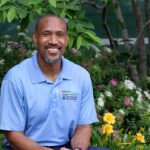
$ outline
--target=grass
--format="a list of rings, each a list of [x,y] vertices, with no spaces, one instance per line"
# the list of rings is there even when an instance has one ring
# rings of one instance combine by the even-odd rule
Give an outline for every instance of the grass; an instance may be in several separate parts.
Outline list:
[[[0,133],[0,150],[3,150],[2,145],[3,138],[3,134]]]

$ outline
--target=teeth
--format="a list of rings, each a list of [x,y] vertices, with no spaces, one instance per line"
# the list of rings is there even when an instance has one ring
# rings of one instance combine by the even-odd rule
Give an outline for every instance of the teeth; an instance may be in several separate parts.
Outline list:
[[[58,51],[58,49],[54,48],[48,48],[49,51]]]

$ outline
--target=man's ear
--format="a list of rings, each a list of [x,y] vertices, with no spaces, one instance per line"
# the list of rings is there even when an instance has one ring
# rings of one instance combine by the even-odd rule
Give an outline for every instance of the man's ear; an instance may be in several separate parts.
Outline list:
[[[33,41],[36,48],[37,46],[37,34],[38,33],[34,32],[32,37],[33,39]]]
[[[69,40],[69,36],[67,34],[67,38],[66,47],[67,47]]]

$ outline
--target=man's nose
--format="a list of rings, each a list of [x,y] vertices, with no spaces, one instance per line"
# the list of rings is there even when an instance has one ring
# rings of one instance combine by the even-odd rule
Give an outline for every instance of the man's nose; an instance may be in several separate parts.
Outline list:
[[[49,39],[49,43],[52,44],[58,44],[58,40],[56,35],[51,35],[51,37]]]

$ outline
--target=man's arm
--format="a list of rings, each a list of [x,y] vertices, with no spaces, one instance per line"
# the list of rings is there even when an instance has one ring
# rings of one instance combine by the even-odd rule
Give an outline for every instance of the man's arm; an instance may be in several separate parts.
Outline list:
[[[90,144],[91,135],[92,133],[92,129],[91,125],[78,125],[76,129],[75,133],[71,140],[71,145],[73,149],[74,150],[74,149],[78,149],[87,150]]]
[[[52,150],[49,148],[43,147],[39,145],[35,142],[29,138],[25,136],[23,132],[17,131],[4,131],[4,133],[7,139],[11,145],[15,150]]]

